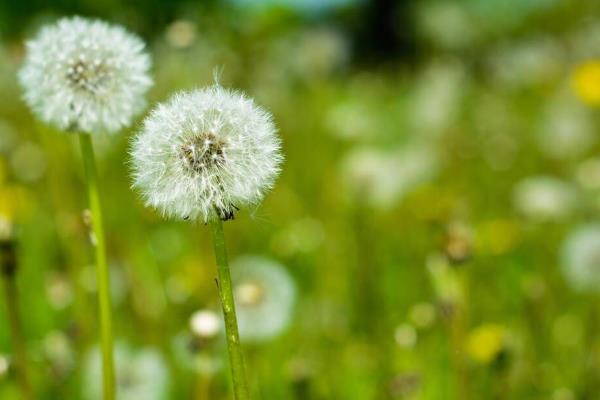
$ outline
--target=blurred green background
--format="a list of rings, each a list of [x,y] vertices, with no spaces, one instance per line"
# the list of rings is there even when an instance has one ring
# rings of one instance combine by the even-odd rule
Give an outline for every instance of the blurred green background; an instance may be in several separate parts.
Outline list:
[[[24,54],[24,42],[44,24],[73,13],[121,24],[145,38],[152,56],[155,84],[149,96],[150,106],[177,91],[211,84],[217,68],[223,86],[242,89],[273,113],[282,138],[286,162],[277,185],[258,209],[242,210],[225,228],[234,271],[260,263],[274,266],[250,277],[238,276],[236,295],[249,327],[241,332],[255,399],[558,399],[600,399],[600,222],[600,117],[600,3],[593,0],[490,0],[436,1],[348,0],[112,1],[0,1],[0,232],[16,241],[18,305],[27,346],[28,372],[36,399],[96,399],[98,366],[94,354],[97,332],[93,261],[85,213],[86,199],[76,138],[38,124],[21,100],[16,75]],[[112,277],[120,399],[231,399],[225,344],[213,316],[220,318],[211,241],[205,226],[184,221],[164,221],[129,188],[128,144],[142,117],[132,128],[116,136],[94,136],[100,170]],[[6,311],[6,295],[0,306],[0,399],[20,399]]]

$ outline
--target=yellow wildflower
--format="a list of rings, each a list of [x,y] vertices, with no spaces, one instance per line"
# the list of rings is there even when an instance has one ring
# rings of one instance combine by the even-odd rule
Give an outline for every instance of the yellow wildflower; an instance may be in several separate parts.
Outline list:
[[[572,82],[573,88],[578,97],[585,103],[595,106],[600,106],[600,60],[589,60],[575,67],[572,73]]]
[[[502,326],[497,324],[484,324],[474,329],[469,335],[467,342],[467,350],[470,357],[476,361],[485,364],[493,362],[503,349],[505,344],[506,329]]]

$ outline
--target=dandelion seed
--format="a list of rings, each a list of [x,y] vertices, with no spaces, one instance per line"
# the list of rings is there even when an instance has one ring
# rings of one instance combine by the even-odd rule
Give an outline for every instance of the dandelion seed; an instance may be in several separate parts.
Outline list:
[[[175,95],[167,102],[158,106],[145,121],[141,131],[134,140],[131,152],[133,162],[134,186],[141,191],[147,204],[158,209],[166,216],[195,220],[232,219],[239,206],[258,203],[277,177],[282,159],[279,140],[270,114],[241,94],[215,85],[208,88]]]
[[[27,53],[24,65],[19,74],[19,80],[25,92],[25,100],[40,119],[63,130],[94,132],[115,132],[131,123],[132,118],[145,107],[144,95],[152,83],[148,73],[151,64],[149,56],[144,52],[145,45],[139,38],[120,27],[96,20],[73,17],[59,20],[56,24],[42,28],[37,37],[27,43]]]

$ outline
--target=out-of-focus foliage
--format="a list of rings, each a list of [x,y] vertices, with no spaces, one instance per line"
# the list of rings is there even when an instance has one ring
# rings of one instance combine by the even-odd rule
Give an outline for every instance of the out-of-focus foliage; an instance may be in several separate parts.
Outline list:
[[[227,3],[163,1],[117,3],[108,1],[1,2],[0,95],[0,237],[14,235],[18,243],[18,287],[35,399],[93,398],[85,382],[94,372],[88,358],[97,344],[95,281],[77,139],[36,123],[22,101],[15,77],[24,53],[23,39],[54,18],[75,13],[104,18],[143,35],[154,63],[150,103],[165,100],[172,92],[212,84],[216,68],[223,86],[242,89],[272,112],[281,134],[286,158],[281,178],[260,208],[240,211],[225,227],[231,259],[262,261],[283,269],[263,282],[240,283],[235,294],[250,306],[275,300],[269,312],[249,314],[263,333],[276,316],[278,327],[260,340],[243,342],[255,399],[592,399],[600,396],[600,356],[598,298],[600,191],[600,4],[592,0],[336,1],[313,10],[315,2],[269,1],[257,8],[242,0]],[[166,221],[143,205],[129,187],[128,144],[139,123],[119,135],[95,137],[104,203],[112,284],[116,335],[130,356],[119,379],[130,386],[153,379],[155,398],[225,399],[230,397],[225,342],[214,314],[220,317],[211,242],[206,228],[186,221]],[[0,309],[0,399],[19,398],[4,300]],[[260,285],[282,281],[276,291]],[[283,309],[289,316],[270,315]]]

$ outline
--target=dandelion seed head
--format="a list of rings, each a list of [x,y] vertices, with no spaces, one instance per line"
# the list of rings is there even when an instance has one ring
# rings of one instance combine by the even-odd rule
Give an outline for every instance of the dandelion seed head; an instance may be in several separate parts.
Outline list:
[[[556,178],[549,176],[534,176],[523,179],[515,186],[513,196],[513,203],[518,212],[532,220],[540,222],[563,219],[571,214],[576,209],[577,203],[577,194],[573,187],[568,183]]]
[[[191,331],[198,337],[207,339],[212,338],[218,334],[221,329],[221,322],[219,318],[215,312],[208,310],[199,310],[194,312],[190,318],[189,323]]]
[[[596,223],[591,223],[579,227],[569,234],[562,247],[562,271],[568,283],[576,290],[584,292],[600,292],[600,224]]]
[[[242,94],[215,85],[208,88],[176,94],[171,99],[155,108],[145,121],[140,133],[134,139],[131,151],[134,180],[133,186],[140,190],[147,205],[155,207],[168,217],[207,221],[213,218],[231,215],[240,206],[258,203],[277,177],[283,157],[280,151],[280,142],[270,114]]]
[[[262,257],[252,256],[246,256],[237,259],[232,264],[232,274],[240,335],[242,340],[258,342],[271,339],[282,333],[289,325],[291,319],[296,298],[296,288],[295,283],[283,266],[276,262]]]
[[[63,130],[90,132],[115,132],[131,123],[132,118],[145,108],[144,95],[153,82],[148,74],[151,63],[142,40],[119,26],[111,25],[99,20],[72,17],[61,19],[55,24],[44,27],[35,38],[27,43],[27,52],[24,64],[19,73],[19,80],[25,92],[25,101],[40,119]]]
[[[164,359],[158,351],[152,348],[144,348],[137,350],[131,348],[123,342],[116,342],[114,350],[114,354],[116,386],[116,397],[123,400],[144,399],[164,399],[168,387],[168,373]],[[99,347],[94,347],[88,354],[85,360],[83,377],[84,381],[83,390],[84,399],[94,400],[102,398],[102,366],[101,353]]]

